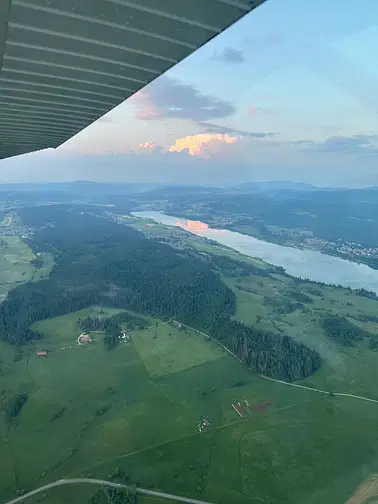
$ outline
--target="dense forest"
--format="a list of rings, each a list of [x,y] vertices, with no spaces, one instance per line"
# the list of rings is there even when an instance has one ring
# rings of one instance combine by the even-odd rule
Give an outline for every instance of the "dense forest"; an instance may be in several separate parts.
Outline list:
[[[265,333],[232,321],[231,316],[235,311],[236,302],[234,293],[207,264],[187,252],[178,251],[165,244],[146,238],[135,230],[86,213],[51,206],[30,208],[19,211],[24,224],[38,228],[33,238],[34,247],[49,251],[54,255],[55,265],[49,279],[22,285],[14,289],[0,306],[0,338],[12,343],[20,345],[41,336],[29,328],[34,321],[71,312],[93,305],[127,308],[163,319],[173,318],[210,334],[224,343],[251,367],[257,371],[277,378],[291,380],[309,376],[320,366],[320,358],[314,351],[281,334]],[[235,262],[228,267],[242,267]]]
[[[318,353],[282,334],[261,331],[224,317],[218,319],[211,330],[211,335],[226,346],[251,368],[258,373],[277,379],[293,381],[313,374],[321,365],[321,359]]]

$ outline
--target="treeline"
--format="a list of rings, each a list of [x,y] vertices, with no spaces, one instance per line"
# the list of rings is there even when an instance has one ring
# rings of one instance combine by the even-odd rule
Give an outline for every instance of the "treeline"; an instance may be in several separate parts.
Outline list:
[[[118,334],[121,329],[119,324],[110,318],[104,317],[94,316],[90,316],[82,319],[80,317],[77,322],[80,329],[84,331],[103,331],[109,334]]]
[[[345,317],[332,316],[324,319],[323,322],[323,328],[326,333],[326,335],[341,345],[349,347],[354,345],[356,341],[361,341],[365,337],[371,336],[368,332],[361,329],[347,320]]]
[[[37,257],[31,260],[30,263],[30,264],[38,269],[41,269],[44,265],[44,261],[42,257],[38,256]]]
[[[350,286],[348,287],[339,284],[335,286],[340,289],[346,290],[350,293],[353,293],[359,296],[368,298],[374,300],[378,300],[378,295],[374,291],[370,291],[364,288],[352,289]],[[302,278],[292,277],[291,281],[293,285],[310,284],[314,284],[312,286],[329,287],[330,285],[320,281],[311,280],[307,278]],[[321,291],[316,289],[316,287],[310,287],[306,285],[307,291],[311,294],[319,296],[323,295]]]
[[[311,297],[299,290],[292,290],[287,294],[290,296],[297,302],[300,303],[312,303],[313,301]]]
[[[378,351],[378,337],[376,336],[371,336],[369,340],[368,347],[370,350],[374,351]]]
[[[253,370],[258,373],[277,379],[291,381],[298,380],[311,375],[321,367],[321,358],[317,352],[285,335],[262,331],[224,317],[219,320],[212,330],[211,335],[222,343],[234,353]]]
[[[376,300],[378,300],[378,296],[377,295],[374,291],[370,291],[366,289],[362,288],[358,289],[356,289],[355,292],[356,293],[361,296],[371,299]]]
[[[231,277],[241,277],[251,275],[257,275],[263,277],[269,277],[271,273],[278,273],[274,267],[268,268],[259,268],[251,264],[244,261],[240,261],[231,258],[227,256],[219,255],[206,255],[206,259],[208,262],[210,267],[215,270],[221,272],[225,275]]]
[[[141,317],[134,316],[125,312],[123,313],[116,314],[110,317],[104,316],[89,316],[85,318],[79,318],[77,323],[80,329],[84,331],[103,331],[109,334],[118,334],[122,331],[122,325],[128,329],[145,329],[148,325],[147,320]]]
[[[9,399],[5,406],[4,410],[5,414],[5,418],[7,422],[12,422],[20,413],[28,398],[27,393],[21,393]]]
[[[320,366],[320,357],[312,350],[286,336],[262,332],[232,321],[236,306],[235,294],[206,263],[188,253],[176,250],[155,240],[147,239],[137,231],[103,219],[50,206],[28,209],[21,217],[27,225],[44,226],[32,237],[38,247],[52,251],[56,263],[49,279],[22,285],[10,292],[7,298],[0,306],[0,338],[20,345],[40,336],[29,328],[35,321],[75,311],[93,305],[124,308],[164,319],[173,318],[212,335],[237,354],[251,367],[257,371],[279,379],[291,380],[309,376]],[[112,331],[120,324],[136,321],[121,319],[127,315],[120,314],[115,318],[111,317]],[[82,324],[88,329],[87,323],[102,324],[102,322],[86,320]]]

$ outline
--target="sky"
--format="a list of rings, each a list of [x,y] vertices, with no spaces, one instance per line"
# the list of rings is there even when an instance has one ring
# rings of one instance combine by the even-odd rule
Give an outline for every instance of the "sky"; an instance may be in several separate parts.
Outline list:
[[[378,50],[378,1],[372,0],[333,2],[326,0],[311,2],[300,0],[268,0],[229,29],[59,148],[0,161],[0,182],[80,180],[210,184],[218,185],[267,180],[291,180],[325,186],[360,187],[378,185],[378,67],[375,60]]]

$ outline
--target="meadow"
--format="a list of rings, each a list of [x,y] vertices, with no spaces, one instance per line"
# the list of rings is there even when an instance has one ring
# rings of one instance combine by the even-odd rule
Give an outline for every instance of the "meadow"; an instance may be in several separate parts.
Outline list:
[[[378,332],[377,324],[358,320],[359,316],[377,314],[378,302],[342,288],[315,285],[309,282],[295,283],[291,277],[278,274],[223,278],[237,296],[235,319],[267,331],[282,332],[316,349],[323,358],[323,365],[317,373],[299,383],[311,389],[302,389],[271,381],[255,375],[218,345],[196,331],[141,314],[148,322],[148,329],[131,331],[131,338],[111,349],[104,345],[102,332],[92,333],[95,342],[78,346],[77,339],[81,332],[76,321],[91,315],[114,315],[121,310],[95,307],[34,323],[33,327],[43,338],[20,348],[0,343],[0,503],[13,498],[20,489],[28,490],[65,477],[93,477],[131,482],[143,487],[220,504],[324,504],[344,504],[363,481],[378,470],[378,404],[353,398],[333,396],[334,392],[351,393],[377,399],[378,352],[369,351],[366,339],[351,347],[344,347],[327,338],[320,323],[324,315],[342,315],[372,334]],[[54,489],[31,499],[30,503],[85,504],[94,492],[92,487],[80,485]],[[192,248],[203,254],[217,254],[248,262],[264,271],[270,267],[260,261],[245,257],[225,247],[216,246],[176,229],[181,246]],[[23,242],[16,244],[10,240],[6,256],[24,257],[25,268],[34,256]],[[294,293],[304,293],[310,299],[302,307],[286,313],[277,309],[283,304],[296,301]],[[27,394],[27,399],[18,415],[9,419],[6,405],[21,394]],[[169,231],[164,226],[151,226],[147,232],[157,238],[169,238]],[[139,497],[139,504],[165,504],[160,498]],[[36,279],[31,272],[21,270],[21,280]],[[48,357],[38,357],[35,352],[48,349]],[[7,269],[1,263],[0,278],[6,278]],[[331,392],[324,395],[310,388],[316,387]],[[51,264],[38,274],[46,275]],[[134,222],[135,227],[143,227],[146,223]]]
[[[18,350],[5,344],[1,346],[2,372],[0,383],[3,404],[14,394],[27,393],[28,398],[20,414],[11,422],[1,421],[0,462],[0,497],[3,502],[15,495],[16,489],[30,489],[64,477],[95,477],[112,480],[116,474],[122,474],[124,479],[140,486],[221,504],[254,502],[327,503],[343,503],[365,477],[378,469],[378,404],[366,403],[350,398],[333,397],[268,381],[255,375],[214,343],[193,331],[149,318],[150,327],[143,331],[133,331],[131,339],[110,350],[103,344],[101,333],[95,334],[95,343],[79,346],[77,320],[102,310],[98,307],[39,322],[34,327],[43,334],[43,339]],[[84,503],[95,491],[82,485],[72,488],[55,489],[29,502]],[[142,497],[138,502],[146,504],[160,504],[158,499]],[[205,417],[211,423],[200,432],[197,424]],[[35,352],[42,349],[50,350],[47,358],[36,357]],[[102,313],[113,316],[118,310],[104,308]],[[242,417],[231,406],[239,404]]]
[[[30,248],[17,236],[0,236],[0,299],[4,298],[7,292],[19,283],[30,280],[33,278],[35,268],[29,263],[34,257],[34,255]]]
[[[40,280],[48,276],[53,266],[53,260],[51,254],[42,252],[41,257],[43,264],[41,268],[35,267],[31,262],[36,257],[28,245],[18,236],[8,236],[0,234],[0,301],[3,300],[8,292],[19,284],[29,281]]]

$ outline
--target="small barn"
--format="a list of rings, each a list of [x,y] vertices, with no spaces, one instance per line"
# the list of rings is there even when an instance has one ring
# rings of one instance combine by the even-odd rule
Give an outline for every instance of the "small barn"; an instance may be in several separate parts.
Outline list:
[[[39,350],[41,351],[37,351],[36,354],[39,357],[46,357],[48,354],[48,350]]]

